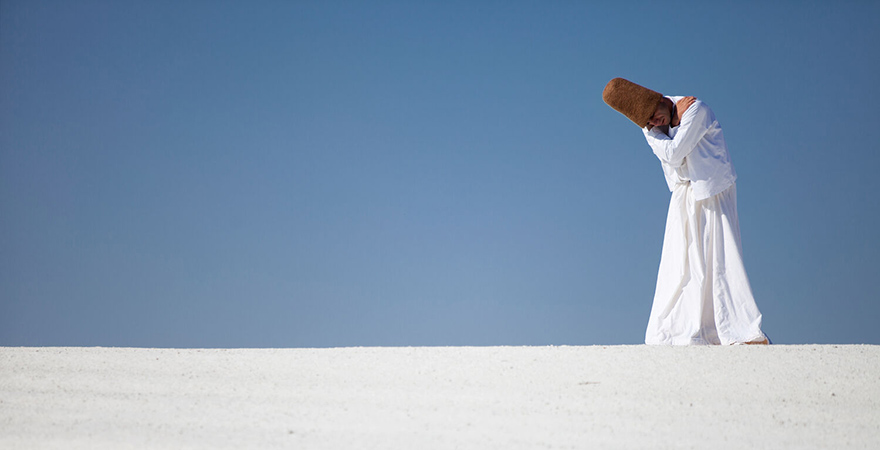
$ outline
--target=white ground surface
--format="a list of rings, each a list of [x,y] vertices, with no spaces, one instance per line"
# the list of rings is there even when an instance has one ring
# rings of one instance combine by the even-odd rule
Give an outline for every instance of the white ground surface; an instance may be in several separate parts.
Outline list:
[[[347,449],[533,449],[540,448],[809,449],[880,449],[880,346],[771,346],[697,347],[602,346],[580,347],[459,347],[205,350],[94,348],[0,348],[0,449],[246,448]]]

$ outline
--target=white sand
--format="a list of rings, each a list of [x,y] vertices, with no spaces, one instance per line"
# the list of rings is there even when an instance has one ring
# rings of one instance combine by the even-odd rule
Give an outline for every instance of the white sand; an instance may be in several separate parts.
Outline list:
[[[377,348],[199,350],[95,348],[0,348],[0,449],[82,448],[95,449],[144,448],[453,449],[615,448],[736,449],[880,449],[880,346],[654,347],[649,346]]]

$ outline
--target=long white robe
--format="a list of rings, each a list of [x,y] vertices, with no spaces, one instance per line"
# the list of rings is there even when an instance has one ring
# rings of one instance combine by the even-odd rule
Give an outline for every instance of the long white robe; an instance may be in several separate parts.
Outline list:
[[[704,200],[695,200],[691,183],[683,183],[675,186],[670,203],[654,299],[645,338],[646,344],[689,345],[733,344],[762,341],[766,338],[761,330],[762,316],[756,304],[744,266],[736,205],[736,184],[721,193]]]
[[[762,341],[767,338],[761,330],[762,316],[756,305],[744,266],[736,203],[736,176],[720,127],[711,110],[698,100],[683,114],[681,126],[670,129],[668,136],[657,131],[645,130],[646,139],[662,163],[667,182],[672,192],[654,298],[645,338],[646,344],[685,345],[737,344]],[[675,102],[681,97],[670,97]]]

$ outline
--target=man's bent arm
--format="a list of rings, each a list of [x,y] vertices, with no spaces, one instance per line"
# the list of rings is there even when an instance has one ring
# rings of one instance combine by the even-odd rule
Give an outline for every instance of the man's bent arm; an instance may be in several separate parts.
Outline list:
[[[674,166],[679,166],[687,155],[693,150],[714,122],[708,108],[698,100],[685,111],[682,117],[680,127],[674,138],[670,138],[664,134],[643,130],[649,144],[658,158]]]

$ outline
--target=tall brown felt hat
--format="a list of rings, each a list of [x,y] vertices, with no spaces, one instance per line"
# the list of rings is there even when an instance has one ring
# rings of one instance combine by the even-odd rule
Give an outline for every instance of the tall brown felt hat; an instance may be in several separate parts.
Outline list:
[[[643,128],[647,126],[649,120],[653,115],[659,103],[663,96],[659,93],[634,83],[622,78],[615,78],[608,82],[603,92],[603,100],[611,107],[624,115],[640,127]]]

